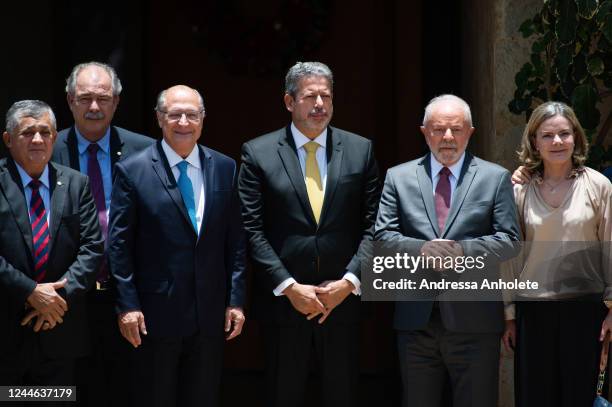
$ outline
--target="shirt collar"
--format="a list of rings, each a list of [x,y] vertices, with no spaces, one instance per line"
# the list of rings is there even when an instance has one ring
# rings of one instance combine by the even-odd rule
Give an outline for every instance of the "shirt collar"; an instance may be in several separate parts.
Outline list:
[[[16,166],[22,182],[24,189],[29,186],[30,181],[33,179],[19,164],[15,162]],[[38,179],[47,189],[50,189],[49,184],[49,177],[48,164],[44,169],[41,175]]]
[[[184,160],[188,162],[191,165],[199,169],[201,168],[201,164],[199,154],[199,149],[197,143],[194,147],[190,154],[184,159],[173,150],[165,140],[161,140],[162,148],[165,154],[169,164],[170,168],[172,168],[180,162]]]
[[[296,147],[298,150],[304,146],[307,142],[314,141],[321,147],[325,149],[326,148],[327,134],[327,128],[324,129],[322,133],[313,140],[311,140],[307,137],[295,126],[293,122],[291,124],[291,132],[293,136]]]
[[[465,158],[465,150],[459,160],[454,164],[449,167],[448,168],[457,181],[458,181]],[[439,162],[435,157],[433,153],[430,154],[431,159],[430,161],[432,178],[436,177],[441,169],[445,166]]]
[[[77,139],[78,146],[78,150],[80,155],[84,153],[92,142],[88,140],[81,134],[76,125],[74,127]],[[110,155],[110,126],[106,131],[103,137],[96,142],[101,150]]]

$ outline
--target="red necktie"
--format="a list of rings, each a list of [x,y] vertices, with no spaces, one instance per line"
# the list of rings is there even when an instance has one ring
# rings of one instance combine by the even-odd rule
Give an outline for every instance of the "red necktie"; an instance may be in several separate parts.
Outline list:
[[[30,211],[29,213],[32,231],[34,258],[34,263],[35,279],[38,283],[44,280],[47,269],[49,238],[49,233],[45,207],[39,191],[40,183],[39,179],[32,179],[29,184],[32,192],[30,202]]]
[[[435,197],[434,195],[436,213],[440,234],[444,230],[450,206],[451,196],[451,188],[449,179],[450,171],[447,167],[443,167],[439,173],[439,179],[435,191]]]

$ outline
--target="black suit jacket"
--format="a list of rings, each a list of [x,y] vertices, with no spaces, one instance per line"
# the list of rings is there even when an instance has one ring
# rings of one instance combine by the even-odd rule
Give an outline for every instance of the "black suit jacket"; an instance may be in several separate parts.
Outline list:
[[[110,131],[111,170],[114,176],[114,165],[119,161],[134,153],[143,149],[153,144],[155,140],[140,134],[132,132],[116,126],[111,126]],[[79,162],[78,143],[74,126],[58,132],[57,141],[54,147],[52,161],[53,161],[81,172]],[[83,169],[84,174],[87,169]]]
[[[296,311],[285,296],[274,297],[272,289],[291,276],[299,283],[316,285],[326,280],[339,280],[348,271],[360,277],[359,251],[363,241],[372,239],[380,189],[377,165],[369,139],[329,126],[326,146],[327,160],[327,179],[320,224],[316,223],[308,198],[294,140],[289,125],[287,127],[244,143],[242,150],[242,165],[239,180],[239,186],[244,222],[250,244],[251,255],[256,267],[257,296],[259,294],[260,318],[288,324],[303,320],[303,316]],[[325,323],[354,322],[359,318],[359,297],[351,295],[332,312]]]
[[[103,253],[103,245],[95,204],[91,194],[87,177],[68,168],[49,162],[50,200],[51,204],[50,225],[50,248],[47,273],[44,282],[55,282],[67,277],[67,286],[59,291],[68,303],[68,310],[64,317],[64,322],[51,330],[39,333],[42,350],[46,356],[52,358],[81,356],[87,352],[87,320],[83,294],[90,288],[95,280],[95,274]],[[24,307],[27,298],[35,287],[32,247],[32,235],[26,200],[20,176],[12,158],[0,159],[0,239],[0,326],[2,330],[0,337],[0,352],[13,353],[23,342],[25,331],[32,328],[19,326],[25,312]]]
[[[120,313],[137,309],[143,312],[149,336],[174,337],[192,335],[199,330],[206,335],[223,335],[224,312],[226,305],[242,306],[244,301],[244,268],[245,242],[236,187],[237,168],[234,160],[213,150],[199,146],[205,189],[205,201],[204,216],[199,237],[194,231],[181,195],[162,148],[161,141],[117,164],[111,202],[109,238],[109,257],[112,272],[117,281],[118,295],[117,309]]]

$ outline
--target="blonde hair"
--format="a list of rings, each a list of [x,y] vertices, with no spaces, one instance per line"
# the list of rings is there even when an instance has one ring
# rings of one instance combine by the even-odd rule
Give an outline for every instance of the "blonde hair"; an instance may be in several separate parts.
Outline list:
[[[517,153],[519,158],[520,163],[530,171],[537,171],[542,172],[543,166],[541,157],[535,146],[536,133],[543,122],[558,115],[563,117],[571,123],[574,136],[574,150],[572,154],[572,164],[574,169],[582,167],[587,159],[588,151],[588,142],[584,130],[580,124],[573,110],[566,104],[559,102],[550,101],[542,104],[534,109],[524,130],[521,141],[520,149]]]

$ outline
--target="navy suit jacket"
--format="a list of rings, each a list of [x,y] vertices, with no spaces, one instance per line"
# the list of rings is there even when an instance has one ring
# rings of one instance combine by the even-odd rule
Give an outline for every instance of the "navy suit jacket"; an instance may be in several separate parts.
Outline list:
[[[69,168],[49,162],[50,202],[51,206],[50,221],[50,243],[47,271],[43,283],[68,279],[65,287],[57,291],[67,300],[68,309],[63,318],[63,323],[48,331],[37,333],[42,353],[49,358],[71,358],[85,355],[88,351],[87,332],[88,321],[83,295],[94,284],[97,267],[102,258],[104,248],[99,226],[97,212],[87,177]],[[26,331],[33,328],[19,325],[26,312],[24,306],[28,297],[35,288],[32,234],[27,205],[21,180],[13,160],[9,157],[0,161],[0,331],[0,354],[12,354],[20,349],[25,339]]]
[[[117,303],[118,312],[142,310],[149,336],[173,337],[190,335],[201,332],[208,335],[223,335],[224,311],[226,306],[242,306],[244,301],[245,240],[236,187],[237,168],[234,160],[213,150],[198,145],[202,165],[205,190],[205,208],[200,234],[194,231],[181,195],[159,140],[156,144],[117,163],[111,201],[109,239],[109,254],[111,270],[117,281],[118,296]]]

